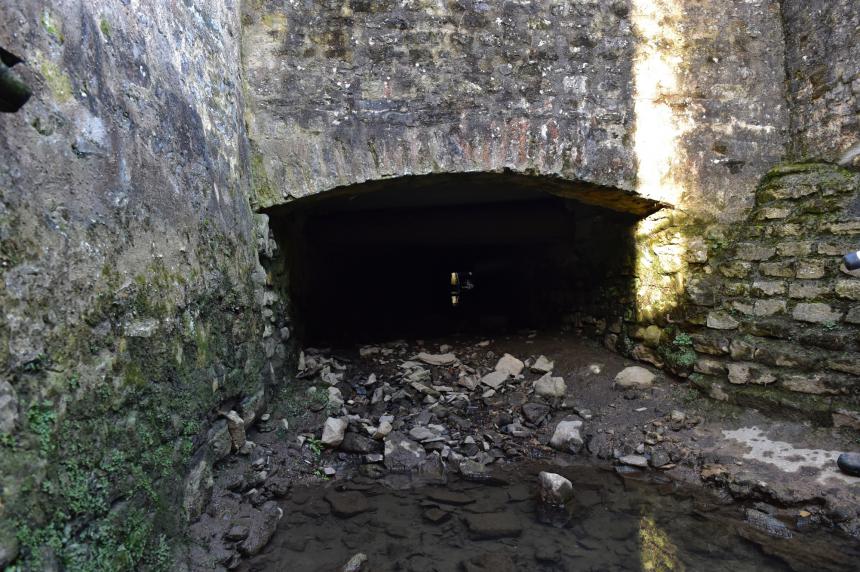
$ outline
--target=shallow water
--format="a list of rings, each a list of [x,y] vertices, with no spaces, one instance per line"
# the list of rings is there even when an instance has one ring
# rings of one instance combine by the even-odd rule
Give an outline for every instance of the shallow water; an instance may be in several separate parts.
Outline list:
[[[446,486],[421,486],[398,489],[375,482],[337,482],[327,487],[295,488],[283,506],[285,513],[277,532],[264,551],[241,566],[246,571],[337,571],[358,551],[369,556],[365,570],[451,571],[456,570],[657,570],[757,571],[778,570],[854,570],[860,554],[857,541],[830,531],[796,529],[789,523],[790,538],[775,538],[744,520],[744,510],[736,505],[719,506],[707,492],[678,485],[655,473],[632,473],[622,478],[608,466],[592,465],[553,467],[536,464],[516,467],[516,472],[496,473],[507,483],[494,485],[454,480]],[[561,473],[574,483],[576,497],[564,513],[545,513],[538,504],[536,477],[540,469]],[[350,517],[332,513],[334,495],[349,492],[346,512],[367,509]]]

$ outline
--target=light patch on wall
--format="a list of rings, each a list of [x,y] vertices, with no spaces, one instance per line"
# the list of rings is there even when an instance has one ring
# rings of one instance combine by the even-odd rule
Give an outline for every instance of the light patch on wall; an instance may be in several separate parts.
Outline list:
[[[679,94],[678,70],[683,62],[682,10],[677,0],[633,0],[631,16],[637,39],[633,64],[634,92],[634,149],[637,160],[637,192],[643,196],[681,208],[685,192],[685,156],[680,144],[682,138],[694,125],[688,116],[675,110],[684,106],[672,106]],[[636,228],[637,253],[636,266],[637,318],[642,321],[650,321],[671,311],[677,304],[677,298],[683,290],[683,261],[686,248],[682,236],[669,236],[661,231],[672,225],[670,215],[661,211],[641,221]]]

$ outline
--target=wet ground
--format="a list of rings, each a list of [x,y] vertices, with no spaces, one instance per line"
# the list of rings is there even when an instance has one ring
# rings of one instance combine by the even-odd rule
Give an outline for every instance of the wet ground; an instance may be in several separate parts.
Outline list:
[[[630,470],[620,477],[609,465],[585,463],[563,468],[531,464],[495,473],[508,483],[494,486],[454,479],[447,487],[432,486],[403,490],[388,489],[383,482],[346,482],[323,487],[297,487],[284,505],[287,514],[266,549],[239,568],[246,571],[337,571],[358,552],[367,556],[366,570],[382,571],[523,570],[699,570],[740,572],[774,570],[852,570],[860,557],[860,544],[814,530],[795,532],[779,520],[754,510],[747,516],[735,506],[722,504],[713,496],[682,486],[659,474]],[[547,510],[538,501],[536,474],[542,469],[557,471],[574,482],[575,495],[564,511]]]
[[[653,383],[625,390],[614,383],[617,373],[637,363],[605,350],[596,342],[563,334],[527,332],[490,339],[455,337],[431,341],[402,341],[340,349],[304,349],[296,379],[288,380],[247,435],[248,443],[216,466],[212,500],[206,513],[192,527],[191,570],[339,570],[351,556],[362,552],[370,558],[361,570],[543,569],[547,570],[676,569],[739,569],[854,570],[860,538],[860,478],[839,474],[834,456],[856,446],[856,435],[799,422],[772,419],[705,398],[684,381],[653,371]],[[570,522],[562,529],[537,523],[533,495],[539,469],[575,464],[557,471],[572,478],[576,494]],[[487,540],[473,539],[469,515],[502,512],[502,522],[517,522],[517,536]],[[331,493],[340,491],[359,493],[368,507],[347,519],[332,513]],[[550,376],[565,380],[558,396],[539,395],[536,382],[546,374],[536,368],[540,355],[552,363]],[[523,363],[520,373],[506,376],[493,388],[484,381],[508,355]],[[476,502],[456,506],[431,499],[427,488],[469,494]],[[550,442],[562,422],[578,424],[576,439],[560,447]],[[479,484],[489,474],[504,474],[505,487]],[[326,423],[340,427],[341,433],[327,444]],[[660,560],[672,557],[674,569]]]

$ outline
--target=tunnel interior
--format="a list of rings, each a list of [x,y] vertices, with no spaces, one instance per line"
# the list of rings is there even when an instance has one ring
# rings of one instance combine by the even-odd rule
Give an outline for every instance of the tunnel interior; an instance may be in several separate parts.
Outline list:
[[[306,344],[327,345],[376,342],[393,339],[435,337],[456,333],[486,335],[525,329],[587,328],[589,323],[623,316],[632,302],[634,226],[641,215],[581,202],[583,188],[559,189],[528,177],[501,174],[407,177],[346,187],[268,211],[272,233],[279,247],[279,256],[269,269],[274,282],[290,302],[290,313],[296,332]]]

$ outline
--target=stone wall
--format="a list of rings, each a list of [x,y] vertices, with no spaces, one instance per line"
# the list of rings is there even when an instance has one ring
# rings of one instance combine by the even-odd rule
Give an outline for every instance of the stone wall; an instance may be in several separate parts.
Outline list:
[[[677,304],[671,312],[651,322],[630,323],[617,349],[686,377],[714,398],[760,408],[779,415],[802,416],[823,424],[860,428],[860,271],[848,272],[841,263],[842,254],[857,249],[860,232],[860,175],[824,162],[778,165],[762,181],[756,192],[756,205],[746,222],[733,228],[713,224],[700,226],[690,223],[678,225],[678,232],[700,241],[682,270],[684,287],[679,290]]]
[[[860,67],[860,13],[855,0],[782,0],[786,42],[786,69],[791,106],[791,128],[792,152],[796,158],[814,158],[835,161],[850,149],[854,150],[854,163],[860,165]]]
[[[508,170],[586,182],[643,194],[709,217],[740,220],[751,205],[755,183],[783,153],[788,114],[782,91],[783,51],[779,7],[777,1],[649,2],[634,0],[573,2],[385,1],[288,2],[265,0],[245,4],[243,54],[248,83],[250,135],[254,146],[255,202],[261,209],[345,185],[409,174]],[[676,188],[660,189],[669,170],[680,181]]]
[[[19,565],[28,569],[108,570],[167,567],[184,521],[200,511],[210,481],[209,464],[231,450],[219,412],[234,408],[250,422],[261,403],[265,381],[274,375],[280,346],[271,342],[281,326],[262,319],[261,305],[278,303],[264,288],[266,277],[258,262],[258,247],[269,249],[266,235],[260,241],[248,200],[250,176],[239,67],[239,11],[236,2],[22,1],[0,3],[0,47],[24,60],[13,69],[34,95],[17,113],[0,113],[0,304],[4,312],[0,325],[0,569],[20,553]]]

